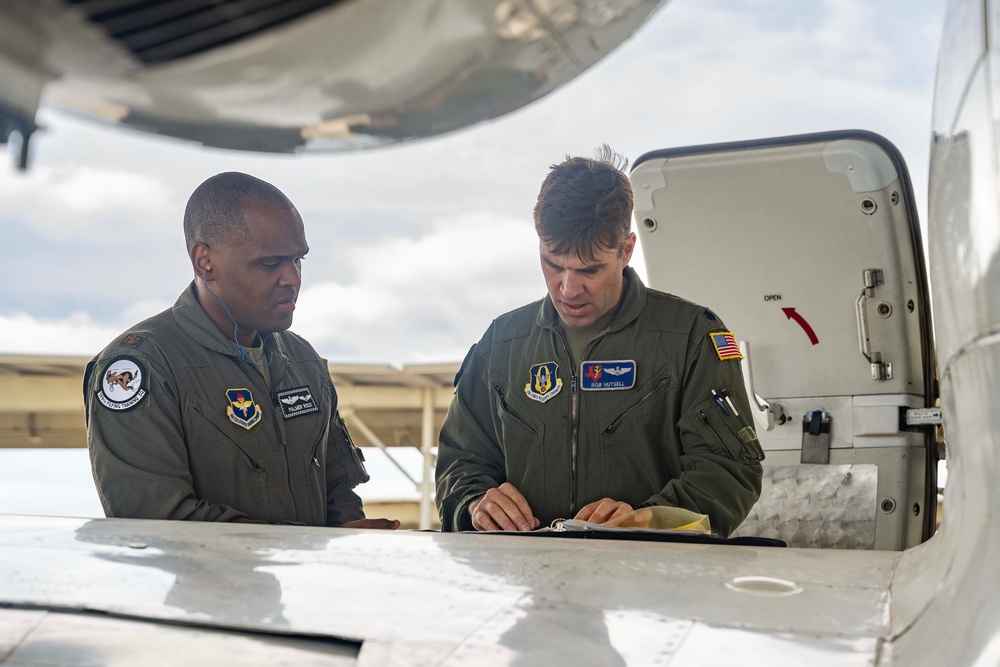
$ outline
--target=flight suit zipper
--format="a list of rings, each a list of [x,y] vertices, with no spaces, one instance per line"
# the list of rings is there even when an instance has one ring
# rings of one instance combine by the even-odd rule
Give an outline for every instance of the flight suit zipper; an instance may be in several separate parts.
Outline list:
[[[565,355],[570,361],[571,424],[570,435],[571,461],[571,501],[569,514],[570,518],[576,515],[577,490],[576,486],[576,476],[578,408],[577,379],[569,346],[564,333],[561,328],[556,328],[557,337],[562,345]]]
[[[575,517],[577,510],[577,463],[579,435],[578,431],[579,423],[579,395],[576,371],[579,364],[574,364],[569,346],[564,333],[560,327],[558,333],[566,355],[570,359],[571,369],[570,385],[571,399],[571,500],[569,516]],[[607,334],[606,330],[587,344],[580,363],[587,359],[596,343]]]
[[[577,485],[576,478],[578,438],[578,407],[577,378],[575,374],[575,367],[571,371],[571,503],[569,515],[574,518],[576,514],[577,494]]]
[[[248,460],[255,472],[261,474],[265,474],[265,470],[251,457],[247,455]]]

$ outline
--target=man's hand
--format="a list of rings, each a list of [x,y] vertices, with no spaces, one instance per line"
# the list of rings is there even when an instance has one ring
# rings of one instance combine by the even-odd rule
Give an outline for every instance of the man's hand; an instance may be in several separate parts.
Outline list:
[[[649,528],[653,517],[653,511],[649,508],[644,508],[629,514],[623,515],[616,519],[610,520],[604,524],[612,527],[631,528]]]
[[[608,498],[603,499],[590,503],[583,507],[573,519],[587,521],[597,524],[602,524],[607,523],[633,511],[632,506],[624,502],[615,500]]]
[[[366,518],[352,521],[342,524],[338,527],[344,528],[367,529],[394,530],[398,529],[400,525],[400,520],[382,518],[372,519]]]
[[[471,516],[473,527],[479,530],[529,531],[539,526],[540,521],[533,516],[531,509],[523,495],[510,483],[504,483],[499,487],[491,489],[469,504],[469,512]]]

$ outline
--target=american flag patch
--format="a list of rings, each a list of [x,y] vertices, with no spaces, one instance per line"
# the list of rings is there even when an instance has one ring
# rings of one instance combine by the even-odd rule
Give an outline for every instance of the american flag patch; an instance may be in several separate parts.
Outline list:
[[[720,360],[735,359],[739,360],[743,358],[734,335],[730,332],[714,332],[709,335]]]

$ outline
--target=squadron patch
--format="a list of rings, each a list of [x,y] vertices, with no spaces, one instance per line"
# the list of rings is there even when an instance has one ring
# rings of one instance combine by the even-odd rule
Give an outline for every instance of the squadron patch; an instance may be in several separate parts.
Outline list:
[[[129,357],[118,357],[105,366],[100,378],[100,386],[96,394],[98,401],[107,408],[116,411],[125,411],[138,405],[147,394],[145,374],[139,362]]]
[[[588,391],[611,390],[626,390],[634,387],[636,380],[636,362],[632,360],[620,360],[618,361],[590,361],[581,363],[581,389]]]
[[[744,359],[735,337],[731,332],[724,331],[710,333],[709,336],[714,346],[720,360],[734,359],[739,360]]]
[[[257,424],[262,418],[262,413],[258,404],[254,403],[251,391],[245,388],[228,389],[226,393],[229,403],[227,407],[227,415],[232,422],[248,430]]]
[[[319,407],[308,385],[303,387],[281,391],[276,394],[277,401],[283,417],[287,420],[296,417],[312,413],[319,412]]]
[[[533,365],[529,370],[529,382],[525,387],[525,394],[533,400],[544,403],[560,393],[563,386],[563,380],[557,377],[558,364],[552,361]]]

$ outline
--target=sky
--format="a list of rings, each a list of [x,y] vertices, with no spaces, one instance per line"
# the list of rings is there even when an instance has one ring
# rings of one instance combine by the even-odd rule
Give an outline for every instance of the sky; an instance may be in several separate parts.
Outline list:
[[[180,227],[184,205],[193,188],[211,175],[230,170],[249,172],[278,186],[301,210],[311,250],[303,265],[303,285],[293,327],[333,362],[412,363],[460,360],[496,316],[544,295],[532,218],[535,196],[549,166],[569,155],[587,155],[604,142],[631,159],[656,149],[854,128],[878,132],[897,146],[909,165],[922,221],[926,216],[927,177],[934,70],[945,0],[672,0],[612,55],[564,87],[513,114],[438,138],[373,151],[319,156],[266,156],[204,148],[176,140],[92,125],[47,107],[37,117],[46,130],[33,138],[32,167],[26,174],[15,172],[11,155],[0,178],[0,353],[94,355],[127,327],[170,306],[192,278]],[[0,512],[100,516],[85,450],[8,452],[0,452]],[[359,490],[364,498],[412,495],[412,487],[374,450],[368,459],[374,481]],[[400,454],[418,477],[419,457]],[[643,276],[641,248],[632,261]]]
[[[245,171],[276,184],[302,212],[311,249],[303,268],[303,284],[293,327],[331,361],[400,364],[460,360],[495,316],[544,295],[531,214],[538,188],[550,165],[568,155],[585,155],[605,141],[630,159],[661,148],[851,128],[880,132],[898,147],[908,162],[922,215],[925,211],[931,96],[944,0],[886,0],[876,3],[847,0],[675,0],[664,7],[626,43],[591,70],[541,100],[511,115],[439,138],[353,154],[274,156],[204,148],[182,141],[93,125],[47,107],[38,116],[45,130],[34,137],[31,170],[21,175],[8,163],[0,177],[0,352],[93,355],[127,327],[171,305],[192,277],[181,230],[182,210],[191,191],[208,176],[227,170]],[[633,261],[643,276],[641,252]]]

